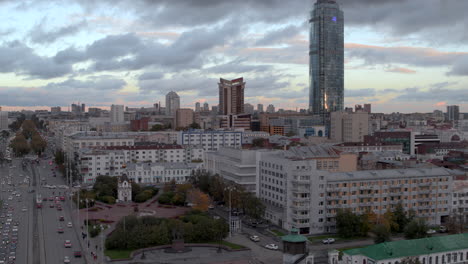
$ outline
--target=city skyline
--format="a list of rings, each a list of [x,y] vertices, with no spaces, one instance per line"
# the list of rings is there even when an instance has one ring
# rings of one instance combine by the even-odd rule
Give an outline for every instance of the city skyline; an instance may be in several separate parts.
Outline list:
[[[198,101],[215,105],[217,100],[217,79],[243,76],[248,83],[245,94],[245,103],[271,105],[285,109],[308,108],[308,53],[309,12],[316,1],[240,1],[192,2],[184,1],[174,4],[168,1],[134,3],[123,0],[113,3],[113,9],[105,8],[109,2],[69,1],[67,7],[56,1],[33,3],[1,2],[4,22],[0,32],[4,39],[0,46],[3,85],[0,89],[0,104],[7,110],[39,108],[46,109],[52,106],[66,106],[79,101],[91,107],[118,104],[129,106],[151,106],[154,102],[163,101],[166,93],[173,90],[181,96],[181,107],[192,107]],[[466,2],[456,1],[440,3],[434,0],[424,1],[355,1],[338,1],[345,15],[345,106],[370,102],[376,112],[429,112],[434,109],[445,110],[447,105],[459,105],[461,113],[467,111],[468,53],[463,29],[468,23],[461,12],[468,7]],[[236,18],[234,10],[246,10],[244,19]],[[197,10],[209,15],[201,17],[196,15]]]

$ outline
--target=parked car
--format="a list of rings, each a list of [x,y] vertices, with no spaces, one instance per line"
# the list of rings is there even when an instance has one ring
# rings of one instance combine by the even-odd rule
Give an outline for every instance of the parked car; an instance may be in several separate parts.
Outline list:
[[[427,232],[427,234],[432,234],[436,233],[436,230],[432,229],[429,229]]]
[[[251,235],[253,236],[250,236],[250,240],[254,241],[255,242],[259,242],[260,240],[261,239],[257,236],[255,235]]]
[[[323,242],[321,243],[326,244],[332,244],[336,241],[335,240],[334,238],[327,238],[321,241]]]
[[[266,247],[265,248],[272,250],[278,250],[278,245],[274,244],[268,244],[264,246]]]
[[[444,226],[440,226],[439,228],[439,232],[442,233],[443,233],[447,232],[447,228]]]

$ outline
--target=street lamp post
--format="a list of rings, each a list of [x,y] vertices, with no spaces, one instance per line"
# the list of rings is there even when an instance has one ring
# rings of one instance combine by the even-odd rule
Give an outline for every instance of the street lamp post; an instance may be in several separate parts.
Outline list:
[[[230,187],[227,187],[228,192],[229,190],[229,215],[228,219],[229,223],[229,237],[232,237],[232,204],[231,193],[233,188],[231,187],[233,186],[228,186]]]

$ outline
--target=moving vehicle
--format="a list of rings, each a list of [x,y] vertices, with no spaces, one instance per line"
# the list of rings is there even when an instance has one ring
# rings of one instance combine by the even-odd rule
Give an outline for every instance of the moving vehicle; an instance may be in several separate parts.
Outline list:
[[[255,242],[259,242],[260,240],[261,239],[257,236],[255,235],[251,235],[253,236],[250,236],[250,240],[254,241]]]
[[[75,251],[74,253],[74,257],[77,258],[81,258],[82,256],[82,255],[81,251]]]
[[[65,248],[71,248],[72,246],[71,241],[69,240],[65,240],[64,244]]]
[[[332,244],[336,241],[335,240],[334,238],[327,238],[321,241],[323,242],[321,243],[326,244]]]
[[[71,261],[69,257],[67,256],[65,256],[64,259],[64,263],[71,263]]]
[[[266,247],[265,248],[272,250],[278,250],[278,245],[274,244],[268,244],[264,246]]]

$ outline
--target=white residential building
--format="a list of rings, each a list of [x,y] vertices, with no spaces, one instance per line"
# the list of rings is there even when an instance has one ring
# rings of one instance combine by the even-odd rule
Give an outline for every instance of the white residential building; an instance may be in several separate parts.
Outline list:
[[[123,123],[125,122],[124,115],[124,106],[122,105],[111,105],[110,116],[110,122],[114,124],[115,123]]]
[[[90,183],[94,182],[96,177],[100,175],[120,176],[125,173],[127,166],[135,162],[145,162],[156,163],[160,162],[177,163],[189,163],[193,161],[201,163],[203,156],[203,149],[199,148],[184,147],[176,145],[151,145],[147,146],[116,146],[97,149],[80,149],[78,156],[78,166],[83,177],[84,183]]]
[[[165,183],[174,180],[178,183],[186,183],[193,174],[194,171],[198,169],[201,165],[200,163],[148,163],[133,163],[128,165],[125,172],[128,178],[132,179],[135,183],[148,184]]]
[[[213,174],[219,174],[224,180],[243,186],[248,191],[256,193],[257,189],[257,179],[256,175],[257,169],[257,158],[260,152],[267,151],[269,150],[255,150],[241,149],[221,147],[218,151],[210,152],[205,152],[204,165],[204,169],[205,169]]]
[[[437,225],[441,223],[441,219],[448,216],[450,212],[452,185],[452,176],[449,171],[443,168],[417,169],[356,171],[351,168],[355,160],[345,153],[334,153],[329,150],[312,147],[301,147],[278,154],[266,154],[261,156],[259,160],[258,176],[259,182],[259,196],[267,206],[265,215],[268,220],[288,230],[295,228],[299,229],[302,234],[318,234],[336,231],[334,219],[338,208],[350,208],[353,212],[361,214],[370,210],[382,215],[386,210],[394,208],[397,203],[402,202],[405,209],[414,209],[418,216],[426,219],[430,224]]]
[[[170,91],[166,96],[166,115],[169,116],[175,116],[177,109],[181,108],[180,107],[180,98],[176,92]]]
[[[183,145],[200,146],[206,151],[215,151],[222,147],[242,148],[242,140],[243,132],[239,131],[214,131],[192,130],[189,131],[181,131],[177,143]]]

